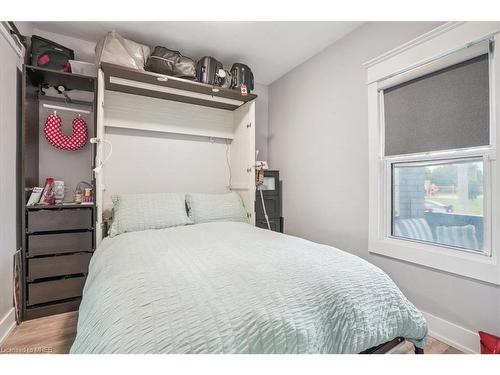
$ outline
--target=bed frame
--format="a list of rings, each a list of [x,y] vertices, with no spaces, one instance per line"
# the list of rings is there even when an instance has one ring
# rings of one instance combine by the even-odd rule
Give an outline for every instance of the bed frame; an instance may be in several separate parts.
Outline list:
[[[403,337],[398,337],[390,341],[379,345],[368,349],[359,353],[360,354],[386,354],[388,353],[397,346],[406,341]],[[414,353],[417,354],[424,354],[424,349],[418,348],[418,347],[414,345]]]

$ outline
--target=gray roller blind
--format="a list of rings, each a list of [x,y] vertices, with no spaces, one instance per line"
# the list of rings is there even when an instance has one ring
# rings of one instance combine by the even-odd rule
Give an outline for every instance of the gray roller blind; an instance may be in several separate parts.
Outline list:
[[[477,146],[489,145],[489,80],[488,55],[485,54],[393,87],[384,90],[385,144],[385,156],[465,148]]]

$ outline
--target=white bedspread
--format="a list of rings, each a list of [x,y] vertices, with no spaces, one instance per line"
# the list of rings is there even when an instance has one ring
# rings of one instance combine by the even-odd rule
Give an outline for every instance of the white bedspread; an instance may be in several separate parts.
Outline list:
[[[405,337],[420,347],[424,346],[428,327],[422,315],[407,299],[383,271],[358,257],[328,246],[257,228],[245,223],[220,222],[128,233],[105,239],[93,256],[80,310],[77,337],[71,349],[71,353],[357,353],[400,336]]]

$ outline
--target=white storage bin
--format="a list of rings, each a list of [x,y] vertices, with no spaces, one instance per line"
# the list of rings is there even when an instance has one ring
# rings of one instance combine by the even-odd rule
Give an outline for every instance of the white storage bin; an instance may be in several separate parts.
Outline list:
[[[69,60],[69,63],[71,67],[71,72],[77,74],[95,77],[97,76],[97,69],[95,64],[86,62],[73,60]]]

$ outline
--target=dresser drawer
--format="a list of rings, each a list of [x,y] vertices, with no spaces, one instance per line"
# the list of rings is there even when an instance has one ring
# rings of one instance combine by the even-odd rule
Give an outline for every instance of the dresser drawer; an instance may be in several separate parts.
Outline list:
[[[76,299],[68,300],[58,303],[58,302],[36,306],[27,308],[24,316],[24,320],[29,320],[51,315],[59,314],[68,312],[73,311],[77,311],[81,302],[80,298]]]
[[[276,219],[269,219],[269,223],[272,231],[279,232],[283,233],[282,232],[281,221],[280,217]],[[257,220],[255,225],[260,228],[267,229],[268,229],[267,222],[265,219],[263,220]]]
[[[81,296],[86,277],[76,277],[74,278],[69,278],[28,284],[28,305],[34,305],[59,300],[77,297]]]
[[[27,231],[31,232],[68,230],[89,229],[93,227],[92,218],[92,208],[82,208],[80,209],[53,209],[28,211],[27,224]]]
[[[93,235],[93,231],[87,231],[85,232],[68,233],[48,234],[28,235],[27,244],[27,255],[32,256],[58,254],[74,252],[89,251],[93,250],[93,243],[92,239]]]
[[[91,253],[79,253],[69,255],[55,256],[31,259],[28,259],[28,276],[29,280],[33,280],[41,278],[77,274],[81,273],[86,274],[88,270],[88,265],[92,255]]]
[[[280,196],[264,196],[264,201],[266,208],[267,214],[269,218],[279,218],[281,215],[281,201]],[[255,205],[256,219],[257,220],[265,219],[264,213],[262,205],[262,202],[259,191],[257,194]]]

